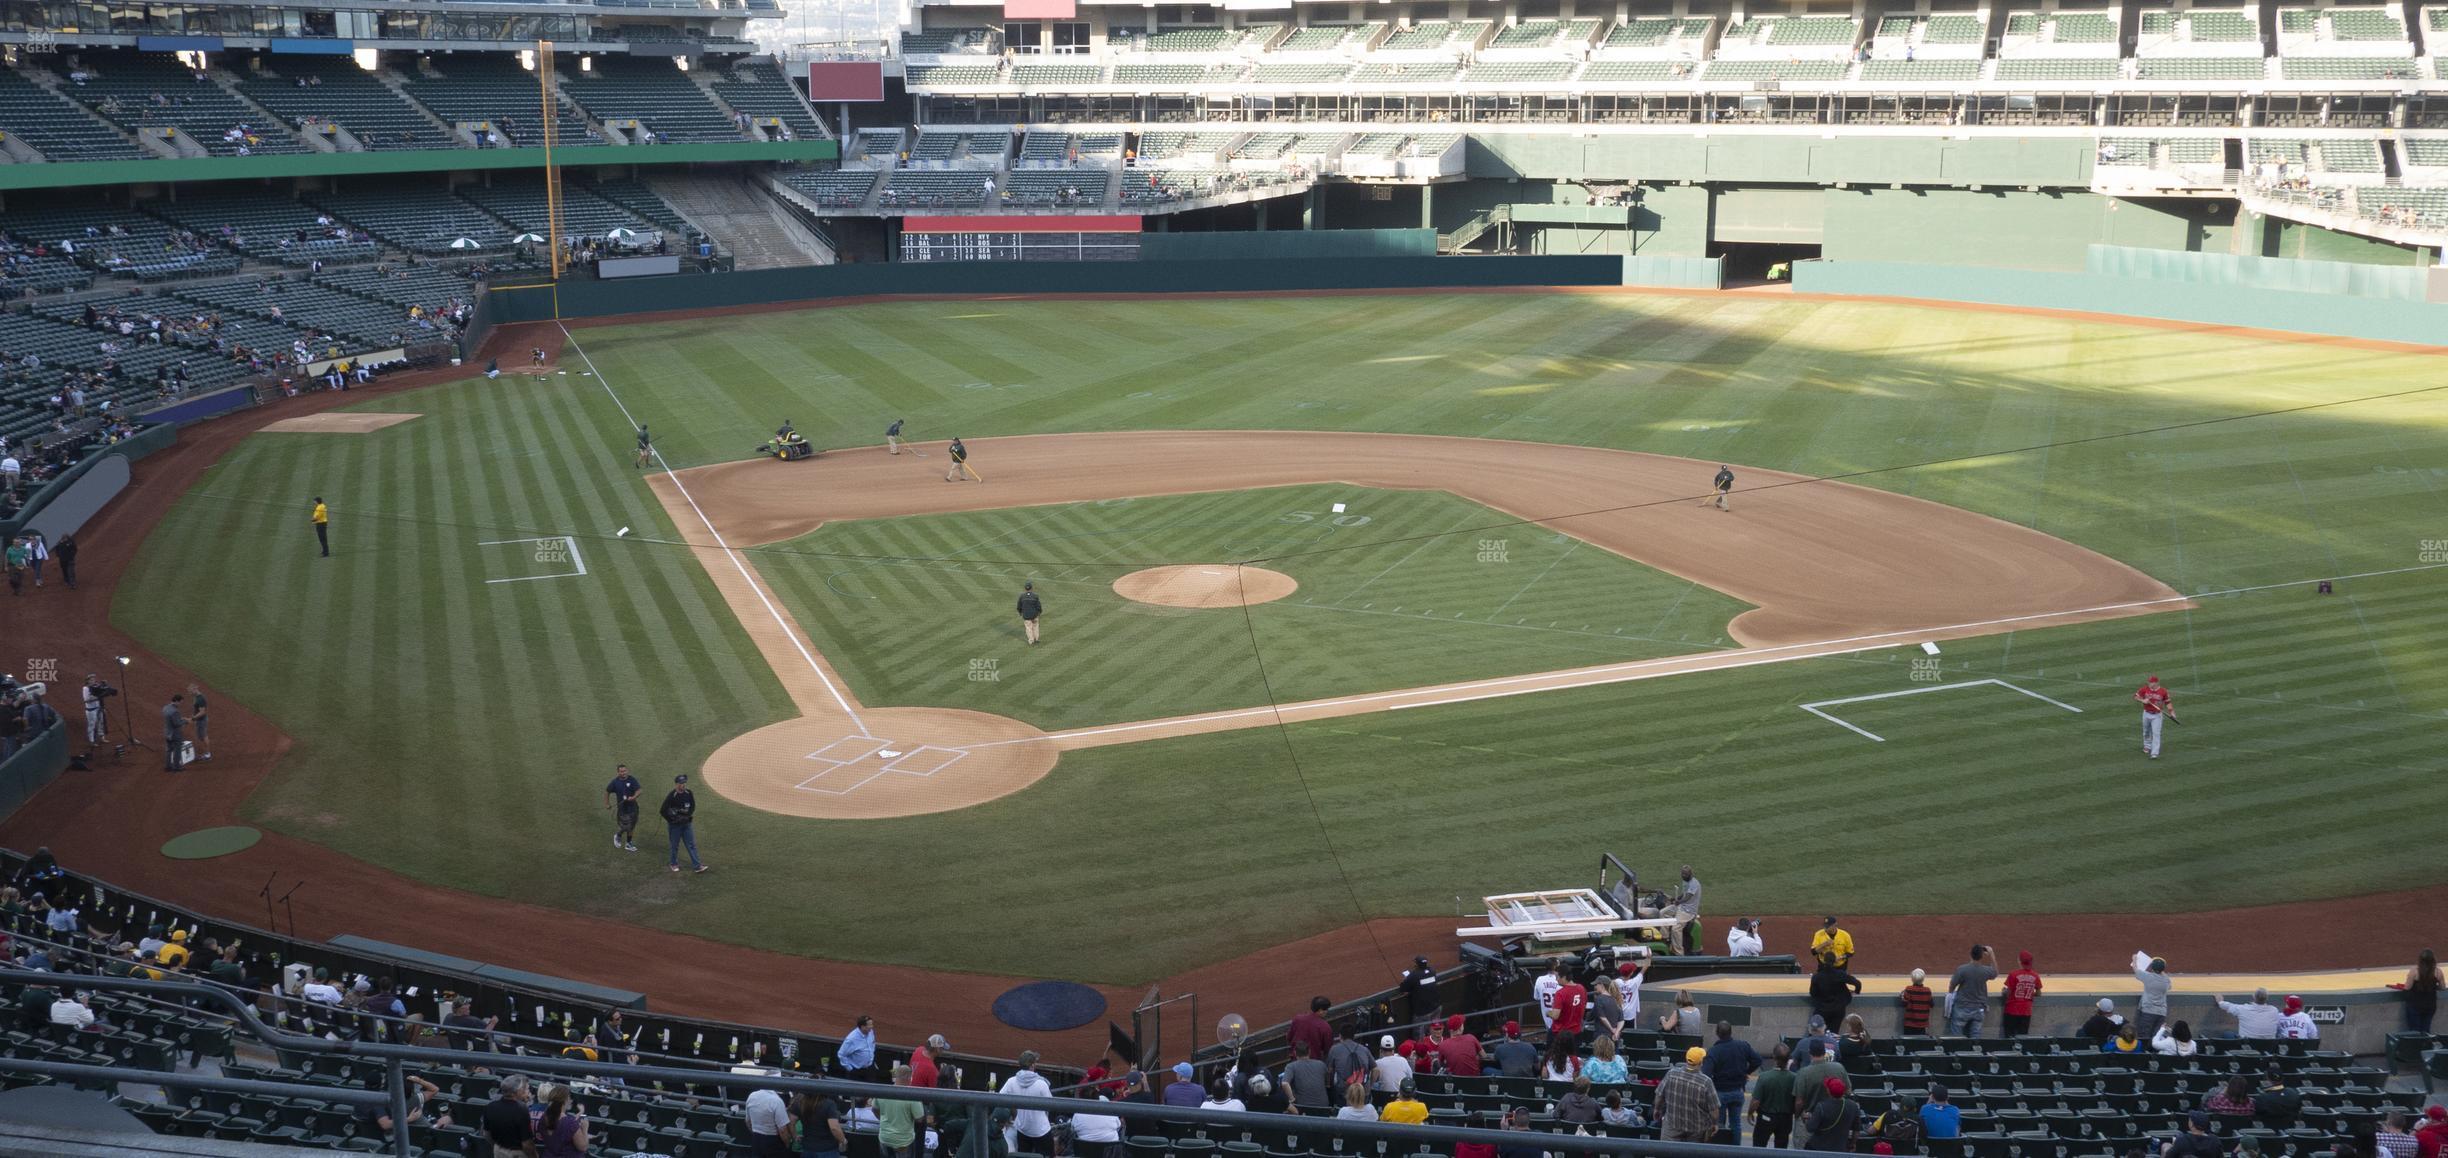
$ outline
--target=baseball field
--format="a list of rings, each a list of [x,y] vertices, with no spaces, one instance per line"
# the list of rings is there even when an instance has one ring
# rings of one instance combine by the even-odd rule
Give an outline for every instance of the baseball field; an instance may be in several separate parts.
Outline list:
[[[1653,870],[1699,865],[1713,913],[2165,912],[2439,884],[2436,858],[2404,855],[2406,824],[2448,805],[2437,740],[2448,720],[2448,403],[2436,354],[2077,318],[1770,296],[1542,293],[1123,301],[917,301],[577,329],[547,370],[384,395],[303,429],[253,434],[177,501],[120,583],[113,623],[273,722],[294,742],[243,809],[250,821],[437,885],[809,957],[1128,983],[1383,915],[1445,915],[1487,893],[1583,884],[1601,848]],[[657,796],[678,772],[698,783],[705,876],[667,874],[651,798],[638,854],[613,849],[600,788],[626,762]],[[2147,760],[2131,691],[2153,673],[2171,685],[2183,722]],[[785,418],[827,453],[791,464],[751,456]],[[1012,607],[1024,581],[1045,598],[1044,643],[1029,646]],[[332,508],[334,558],[317,558],[305,512],[316,495]],[[1719,463],[1737,474],[1728,512],[1702,505]],[[955,434],[983,480],[944,481]],[[635,465],[635,421],[653,430],[656,464]],[[887,455],[881,433],[898,417],[911,445]]]

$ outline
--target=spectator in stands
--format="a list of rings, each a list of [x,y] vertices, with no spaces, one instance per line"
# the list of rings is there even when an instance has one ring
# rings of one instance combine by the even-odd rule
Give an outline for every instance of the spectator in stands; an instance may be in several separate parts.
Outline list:
[[[1860,1015],[1847,1014],[1840,1026],[1835,1053],[1837,1060],[1851,1072],[1867,1072],[1875,1068],[1876,1064],[1872,1059],[1874,1048],[1864,1020]]]
[[[1752,1090],[1749,1112],[1754,1124],[1751,1139],[1752,1147],[1786,1148],[1789,1144],[1794,1112],[1797,1076],[1789,1067],[1791,1056],[1787,1046],[1781,1042],[1774,1045]]]
[[[1326,1059],[1333,1085],[1338,1089],[1351,1083],[1356,1075],[1364,1085],[1375,1060],[1366,1045],[1349,1037],[1337,1030]]]
[[[2439,995],[2444,983],[2434,950],[2426,948],[2420,952],[2414,965],[2410,968],[2405,981],[2399,986],[2405,993],[2404,1021],[2405,1029],[2412,1032],[2429,1033],[2436,1014]]]
[[[424,1105],[441,1091],[433,1082],[410,1072],[404,1079],[411,1084],[411,1102],[405,1122],[394,1121],[389,1103],[364,1107],[359,1112],[359,1121],[366,1126],[377,1140],[389,1141],[395,1129],[416,1124],[425,1120]],[[446,1128],[453,1124],[446,1109],[434,1119],[436,1127]]]
[[[1248,1108],[1243,1101],[1233,1095],[1232,1081],[1225,1078],[1219,1078],[1213,1083],[1208,1095],[1198,1108],[1206,1110],[1217,1110],[1244,1111]]]
[[[2415,1132],[2418,1148],[2418,1158],[2439,1158],[2444,1153],[2448,1153],[2448,1106],[2434,1104],[2424,1109],[2425,1121],[2422,1127]]]
[[[61,992],[49,1008],[49,1024],[56,1026],[62,1026],[79,1031],[103,1028],[97,1017],[89,1007],[87,995],[81,992]]]
[[[2303,998],[2291,994],[2284,1001],[2283,1012],[2278,1022],[2277,1033],[2279,1039],[2317,1041],[2320,1037],[2320,1028],[2305,1010]]]
[[[1051,1120],[1044,1110],[1016,1110],[1013,1121],[1015,1152],[1051,1157],[1054,1152]],[[1052,1088],[1045,1078],[1035,1070],[1040,1057],[1035,1050],[1025,1050],[1017,1057],[1018,1069],[1003,1084],[999,1092],[1008,1095],[1043,1098],[1052,1096]]]
[[[1844,967],[1823,961],[1808,983],[1808,999],[1816,1015],[1828,1025],[1839,1025],[1847,1015],[1852,999],[1862,992],[1862,983]]]
[[[1308,1041],[1291,1042],[1291,1059],[1284,1069],[1284,1083],[1291,1113],[1330,1113],[1333,1107],[1331,1072],[1326,1062],[1311,1055]]]
[[[2247,1040],[2267,1040],[2276,1038],[2280,1011],[2268,1003],[2268,991],[2264,988],[2256,990],[2249,1002],[2230,1002],[2222,996],[2215,1000],[2219,1008],[2237,1020],[2237,1036]]]
[[[2033,967],[2033,954],[2027,950],[2019,953],[2019,968],[2005,976],[2000,986],[2003,1008],[2001,1034],[2008,1037],[2021,1036],[2030,1033],[2033,1006],[2043,987],[2042,977]]]
[[[1796,1115],[1807,1115],[1825,1095],[1825,1084],[1831,1079],[1843,1079],[1846,1073],[1824,1041],[1813,1037],[1803,1048],[1802,1059],[1805,1063],[1795,1073],[1794,1097]]]
[[[1388,1123],[1417,1125],[1427,1121],[1428,1109],[1417,1096],[1414,1082],[1406,1079],[1398,1088],[1393,1099],[1384,1107],[1380,1120]]]
[[[2141,1053],[2144,1047],[2138,1036],[2135,1026],[2130,1022],[2123,1022],[2117,1027],[2116,1032],[2103,1046],[2103,1051],[2111,1054],[2134,1055]]]
[[[336,1008],[342,1004],[343,998],[340,989],[331,983],[329,969],[318,967],[313,970],[312,980],[301,988],[299,996],[308,1002]],[[174,937],[181,935],[173,933]]]
[[[1671,1009],[1658,1019],[1661,1032],[1696,1036],[1704,1032],[1704,1021],[1695,1000],[1689,991],[1678,991]]]
[[[2403,1110],[2388,1111],[2374,1134],[2374,1158],[2417,1158],[2418,1146],[2416,1138],[2409,1130],[2410,1120]]]
[[[2239,1075],[2230,1078],[2223,1087],[2206,1096],[2202,1109],[2210,1114],[2232,1119],[2249,1118],[2254,1113],[2252,1101],[2253,1090],[2251,1078]]]
[[[1600,1121],[1602,1107],[1592,1092],[1592,1081],[1586,1072],[1575,1079],[1570,1090],[1556,1101],[1554,1112],[1556,1120],[1563,1125],[1574,1127],[1585,1127]]]
[[[453,998],[450,1014],[444,1019],[444,1027],[455,1048],[465,1050],[490,1052],[493,1048],[492,1031],[499,1018],[494,1017],[477,1018],[472,1013],[472,1000],[464,995]]]
[[[2090,1041],[2095,1048],[2104,1048],[2106,1042],[2114,1036],[2123,1019],[2115,1013],[2113,999],[2102,998],[2097,1001],[2093,1015],[2078,1029],[2078,1035]]]
[[[1981,1036],[1987,1010],[1989,982],[1997,977],[1990,948],[1976,943],[1970,950],[1970,960],[1955,971],[1948,992],[1948,1031],[1953,1035],[1977,1038]]]
[[[1341,1121],[1378,1121],[1378,1112],[1370,1100],[1368,1087],[1362,1083],[1351,1083],[1342,1086],[1344,1104],[1336,1111],[1335,1118]]]
[[[1925,983],[1927,975],[1923,969],[1916,968],[1911,971],[1908,983],[1899,993],[1897,999],[1900,1009],[1900,1033],[1909,1036],[1925,1036],[1929,1034],[1929,1020],[1933,1005],[1933,995]]]
[[[744,1116],[749,1133],[750,1154],[758,1158],[786,1158],[788,1151],[786,1136],[791,1122],[787,1103],[779,1092],[771,1089],[755,1089],[744,1098]]]
[[[2162,1145],[2159,1158],[2217,1158],[2224,1153],[2224,1142],[2211,1134],[2211,1118],[2209,1114],[2199,1110],[2188,1112],[2186,1133]]]
[[[803,1158],[837,1158],[848,1143],[841,1116],[830,1096],[803,1092],[794,1101],[792,1118],[786,1143]]]
[[[2283,1069],[2273,1064],[2266,1071],[2261,1081],[2261,1088],[2251,1099],[2253,1114],[2262,1127],[2283,1132],[2299,1125],[2304,1100],[2301,1092],[2288,1087]]]
[[[1756,921],[1751,918],[1741,918],[1729,929],[1727,937],[1727,956],[1732,957],[1755,957],[1764,954],[1764,940],[1758,932]]]
[[[1568,961],[1561,956],[1551,960],[1549,971],[1533,981],[1531,997],[1540,1011],[1544,1023],[1551,1028],[1553,1021],[1553,996],[1564,984]]]
[[[1571,1040],[1561,1037],[1551,1037],[1540,1073],[1546,1081],[1568,1082],[1579,1076],[1582,1062]]]
[[[1721,1116],[1716,1086],[1700,1071],[1708,1052],[1699,1046],[1687,1048],[1683,1064],[1670,1069],[1658,1084],[1654,1097],[1652,1117],[1658,1122],[1661,1139],[1671,1142],[1708,1142],[1720,1126]]]
[[[1962,1136],[1960,1109],[1951,1104],[1949,1092],[1942,1083],[1933,1082],[1928,1088],[1926,1101],[1918,1112],[1925,1139],[1952,1139]]]
[[[1307,1011],[1292,1018],[1287,1033],[1287,1040],[1292,1043],[1307,1042],[1313,1058],[1323,1058],[1332,1045],[1333,1032],[1324,1015],[1333,1003],[1325,996],[1315,996],[1311,1000]]]
[[[2143,951],[2136,951],[2133,960],[2133,971],[2143,990],[2136,1010],[2140,1033],[2155,1039],[2158,1029],[2166,1020],[2168,995],[2171,985],[2166,962]]]
[[[1551,1035],[1570,1040],[1577,1049],[1583,1042],[1588,1010],[1588,989],[1570,974],[1565,974],[1563,982],[1550,997],[1551,1013],[1549,1027]]]
[[[937,1088],[943,1083],[945,1072],[952,1069],[942,1061],[943,1055],[949,1052],[950,1046],[945,1036],[939,1033],[929,1035],[921,1048],[914,1051],[910,1063],[912,1074],[910,1085],[919,1088]]]
[[[1850,1086],[1841,1076],[1823,1079],[1823,1092],[1805,1115],[1804,1128],[1805,1138],[1801,1148],[1805,1150],[1851,1152],[1861,1121],[1861,1108],[1848,1096]]]
[[[926,1104],[907,1098],[877,1098],[875,1102],[878,1144],[885,1158],[920,1158],[920,1141],[924,1128],[932,1124]],[[913,1086],[913,1069],[907,1065],[895,1065],[891,1079],[893,1086],[908,1088]]]
[[[1702,1071],[1713,1083],[1722,1113],[1722,1128],[1730,1132],[1737,1130],[1747,1087],[1752,1076],[1762,1068],[1763,1060],[1753,1047],[1735,1036],[1730,1021],[1719,1021],[1715,1027],[1715,1041],[1707,1047]]]
[[[586,1117],[572,1109],[572,1091],[567,1084],[556,1083],[546,1086],[542,1096],[543,1109],[535,1124],[535,1142],[537,1158],[583,1158],[591,1146]],[[778,1111],[781,1098],[770,1091],[755,1091],[772,1095]],[[769,1151],[752,1149],[761,1158]]]
[[[1626,1023],[1620,988],[1613,978],[1602,974],[1590,981],[1586,1036],[1593,1040],[1611,1039],[1619,1040]]]
[[[1490,1051],[1499,1074],[1509,1077],[1530,1077],[1537,1071],[1540,1055],[1537,1047],[1521,1037],[1519,1021],[1508,1020],[1503,1027],[1504,1036]],[[1384,1043],[1390,1045],[1393,1040],[1389,1037]],[[1407,1077],[1408,1068],[1406,1063],[1405,1072]],[[1381,1089],[1391,1088],[1381,1085]]]
[[[1642,987],[1645,979],[1645,967],[1643,963],[1628,961],[1619,964],[1617,971],[1617,995],[1623,1010],[1622,1025],[1637,1029],[1640,1012]]]
[[[1195,1081],[1193,1067],[1187,1061],[1176,1063],[1171,1071],[1172,1080],[1162,1089],[1161,1104],[1186,1108],[1196,1108],[1204,1099],[1204,1089]],[[1408,1063],[1404,1063],[1404,1073],[1408,1075]]]
[[[862,1014],[856,1020],[852,1029],[845,1034],[836,1055],[836,1061],[844,1077],[854,1080],[873,1081],[875,1074],[875,1056],[876,1036],[872,1016]]]
[[[1812,956],[1823,964],[1833,964],[1839,967],[1847,966],[1855,953],[1854,941],[1848,932],[1839,927],[1837,918],[1831,915],[1824,918],[1822,929],[1814,934],[1810,945]]]
[[[2183,1058],[2195,1056],[2198,1049],[2189,1024],[2181,1019],[2169,1025],[2160,1026],[2151,1041],[2152,1048],[2161,1055]]]
[[[172,930],[167,943],[162,946],[157,955],[157,962],[164,967],[172,970],[184,968],[191,957],[191,952],[186,943],[188,936],[187,930]]]
[[[1447,1017],[1445,1036],[1438,1046],[1439,1059],[1444,1072],[1458,1076],[1476,1077],[1483,1073],[1483,1051],[1479,1038],[1467,1032],[1464,1017],[1458,1013]]]

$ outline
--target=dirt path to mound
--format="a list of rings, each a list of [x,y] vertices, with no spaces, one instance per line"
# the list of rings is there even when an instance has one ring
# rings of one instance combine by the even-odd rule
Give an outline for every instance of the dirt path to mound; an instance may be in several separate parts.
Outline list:
[[[885,1041],[908,1044],[941,1030],[962,1050],[1010,1056],[1027,1047],[1076,1065],[1100,1048],[1101,1026],[1052,1035],[1014,1031],[990,1017],[992,998],[1023,979],[792,957],[435,886],[276,832],[239,854],[203,861],[171,861],[156,852],[163,841],[201,827],[240,822],[240,805],[275,766],[290,740],[243,703],[214,691],[216,761],[198,772],[171,779],[137,759],[61,776],[0,825],[0,842],[24,852],[48,844],[69,867],[188,910],[251,925],[262,917],[248,908],[268,875],[307,885],[294,895],[296,934],[312,941],[351,932],[516,968],[645,992],[654,1010],[837,1035],[861,1012],[877,1016]],[[1891,971],[1955,961],[1972,940],[2039,951],[2043,967],[2111,972],[2138,946],[2166,955],[2180,972],[2226,969],[2276,972],[2406,961],[2429,942],[2448,900],[2446,885],[2301,904],[2163,915],[1931,916],[1848,917],[1866,970]],[[532,344],[559,352],[563,335],[552,326],[502,326],[468,368],[385,377],[368,392],[311,395],[191,426],[173,447],[134,464],[132,486],[80,532],[82,588],[0,603],[0,632],[29,656],[55,656],[70,680],[118,653],[146,667],[152,686],[182,686],[195,676],[149,652],[108,624],[115,584],[142,542],[179,498],[241,440],[272,421],[475,374],[488,356],[521,361]],[[1314,992],[1346,996],[1382,989],[1414,952],[1450,959],[1451,918],[1399,918],[1359,924],[1273,946],[1161,980],[1164,994],[1199,993],[1202,1010],[1241,1012],[1262,1025],[1296,1013]],[[1769,949],[1782,952],[1801,943],[1818,916],[1766,917]],[[1146,987],[1103,986],[1113,1019],[1123,1022]],[[1709,937],[1721,938],[1725,914],[1707,914]]]

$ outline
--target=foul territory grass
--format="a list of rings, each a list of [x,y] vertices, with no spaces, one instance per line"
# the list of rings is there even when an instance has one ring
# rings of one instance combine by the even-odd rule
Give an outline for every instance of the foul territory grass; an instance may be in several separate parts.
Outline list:
[[[865,702],[880,705],[953,706],[1005,715],[1051,730],[1529,672],[1735,646],[1723,629],[1748,604],[1447,494],[1313,486],[840,523],[754,553],[759,569]],[[1240,609],[1159,608],[1115,593],[1116,578],[1152,565],[1203,564],[1228,572],[1245,558],[1293,577],[1300,588],[1286,599]],[[1013,606],[1022,582],[1034,582],[1047,606],[1046,646],[1027,648]]]
[[[1031,790],[963,812],[869,824],[789,821],[702,795],[701,841],[720,872],[675,883],[646,857],[612,853],[597,790],[615,760],[661,778],[791,708],[693,558],[662,543],[676,534],[632,468],[625,419],[573,355],[567,379],[456,384],[373,403],[424,417],[374,434],[255,437],[184,498],[142,550],[113,607],[118,623],[280,724],[298,743],[247,809],[248,819],[437,883],[803,954],[1131,982],[1374,915],[1449,913],[1455,896],[1579,881],[1601,847],[1653,868],[1691,860],[1710,882],[1712,912],[2145,911],[2308,898],[2438,882],[2433,861],[2402,855],[2405,820],[2448,808],[2435,738],[2448,719],[2448,571],[2424,571],[2448,537],[2448,402],[2439,394],[2296,409],[2438,385],[2439,358],[2055,318],[1752,297],[1424,295],[1263,301],[911,303],[578,331],[585,350],[680,466],[737,458],[785,416],[827,446],[875,441],[893,416],[924,437],[966,436],[991,474],[996,436],[1054,431],[1256,427],[1395,431],[1572,442],[1835,475],[2024,523],[2132,563],[2201,601],[2191,611],[1948,643],[1933,665],[1909,649],[1071,753]],[[1259,667],[1289,687],[1425,682],[1314,642],[1322,632],[1446,670],[1573,651],[1587,640],[1494,627],[1514,617],[1612,636],[1611,585],[1582,547],[1520,599],[1594,610],[1537,619],[1491,604],[1547,545],[1525,528],[1503,567],[1424,553],[1358,594],[1420,590],[1485,622],[1362,630],[1375,611],[1331,577],[1300,577],[1336,606],[1274,605],[1249,632],[1185,638],[1197,614],[1092,610],[1093,589],[1049,588],[1057,648],[1019,655],[1008,605],[1023,572],[1253,545],[1282,491],[1178,500],[1241,527],[1155,529],[1152,503],[1070,513],[1087,539],[1020,527],[992,573],[879,567],[838,577],[845,589],[934,588],[918,609],[966,620],[903,625],[825,587],[840,560],[760,550],[758,562],[867,697],[930,702],[981,653],[1033,664],[1001,711],[1104,723],[1207,697],[1247,702]],[[830,527],[791,550],[930,558],[1018,527],[1014,513]],[[1930,680],[2004,679],[2084,710],[2077,715],[1987,688],[1875,701],[1876,744],[1798,705],[1928,686]],[[2186,718],[2158,762],[2141,759],[2129,689],[2153,672],[2174,686]],[[586,576],[485,581],[575,571],[560,559],[482,541],[572,535]],[[305,502],[332,500],[336,558],[314,559]],[[1478,856],[1420,856],[1427,836],[1466,840]],[[1178,675],[1186,661],[1236,673],[1206,689]],[[2293,583],[2369,571],[2326,597]],[[1103,630],[1147,635],[1074,651]]]

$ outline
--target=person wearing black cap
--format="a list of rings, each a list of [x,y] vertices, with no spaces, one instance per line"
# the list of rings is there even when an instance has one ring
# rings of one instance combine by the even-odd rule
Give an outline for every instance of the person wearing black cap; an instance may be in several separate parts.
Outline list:
[[[695,801],[693,793],[688,786],[689,778],[685,773],[675,776],[674,786],[667,794],[660,808],[660,814],[667,824],[669,852],[669,871],[676,873],[680,871],[677,860],[681,847],[686,846],[694,872],[703,874],[708,868],[700,860],[693,833]]]
[[[2224,1143],[2210,1132],[2212,1118],[2203,1111],[2195,1110],[2187,1113],[2187,1131],[2163,1145],[2160,1151],[2161,1158],[2218,1158],[2225,1150]]]
[[[1042,613],[1042,602],[1033,589],[1033,582],[1024,582],[1023,590],[1018,597],[1016,609],[1023,623],[1027,643],[1032,646],[1039,642],[1039,620]]]
[[[1441,1005],[1438,988],[1439,978],[1427,955],[1416,956],[1412,967],[1401,975],[1399,988],[1406,995],[1410,1021],[1421,1022],[1431,1020],[1441,1015]]]

